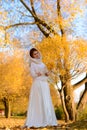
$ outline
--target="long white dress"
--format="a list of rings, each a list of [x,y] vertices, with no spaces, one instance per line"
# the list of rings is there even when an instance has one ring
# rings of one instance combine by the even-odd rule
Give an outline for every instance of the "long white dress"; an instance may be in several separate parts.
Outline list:
[[[45,64],[40,61],[32,59],[34,60],[31,63],[30,69],[31,75],[33,78],[33,83],[31,87],[30,95],[29,100],[29,104],[27,114],[26,123],[25,121],[25,126],[30,127],[40,127],[51,126],[55,126],[57,125],[57,121],[51,99],[49,85],[48,86],[47,76],[45,76],[45,74],[47,71]],[[41,76],[37,76],[37,74],[39,71],[42,75]]]

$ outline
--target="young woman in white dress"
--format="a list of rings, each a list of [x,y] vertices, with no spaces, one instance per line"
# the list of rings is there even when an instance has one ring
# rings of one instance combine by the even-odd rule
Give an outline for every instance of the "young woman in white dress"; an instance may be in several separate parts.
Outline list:
[[[50,91],[47,79],[48,79],[48,75],[49,75],[48,71],[45,65],[42,61],[41,55],[39,51],[35,48],[32,48],[29,53],[30,59],[30,72],[33,79],[33,81],[30,93],[29,104],[27,112],[27,116],[24,127],[30,128],[34,127],[36,128],[40,127],[53,126],[57,126],[57,121],[54,110],[50,94]]]

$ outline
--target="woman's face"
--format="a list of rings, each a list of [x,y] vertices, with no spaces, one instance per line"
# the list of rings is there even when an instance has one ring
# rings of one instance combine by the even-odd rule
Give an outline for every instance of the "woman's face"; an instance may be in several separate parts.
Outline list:
[[[33,54],[33,58],[39,59],[40,57],[40,55],[38,51],[34,51]]]

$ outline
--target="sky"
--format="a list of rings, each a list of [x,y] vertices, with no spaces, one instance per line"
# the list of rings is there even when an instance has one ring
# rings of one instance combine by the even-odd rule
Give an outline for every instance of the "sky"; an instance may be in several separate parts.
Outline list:
[[[1,19],[0,24],[1,25],[7,25],[17,23],[20,21],[21,22],[29,22],[27,21],[31,22],[33,20],[30,17],[22,16],[20,12],[22,12],[27,15],[31,15],[28,12],[23,6],[20,2],[20,0],[0,0],[3,2],[0,2],[1,7],[0,8],[1,11],[7,11],[8,13],[6,17],[7,17],[6,20],[5,19],[3,23],[3,19],[0,14]],[[73,23],[74,23],[73,28],[73,32],[72,37],[78,37],[82,38],[87,39],[87,23],[86,25],[87,21],[87,5],[84,5],[84,1],[86,0],[82,0],[74,1],[76,0],[72,0],[70,1],[77,3],[75,4],[79,4],[80,8],[82,9],[82,13],[79,13]],[[12,33],[11,37],[16,37],[17,39],[21,39],[22,45],[24,44],[24,45],[28,46],[29,42],[30,42],[29,39],[30,32],[35,31],[36,31],[37,33],[38,29],[35,24],[35,26],[30,25],[32,26],[27,26],[27,28],[23,26],[24,27],[21,27],[10,29],[11,34]],[[39,7],[40,9],[40,3],[39,3],[36,8],[38,10]],[[29,6],[28,2],[27,3]],[[26,1],[28,0],[24,0]],[[40,35],[41,37],[41,34]]]

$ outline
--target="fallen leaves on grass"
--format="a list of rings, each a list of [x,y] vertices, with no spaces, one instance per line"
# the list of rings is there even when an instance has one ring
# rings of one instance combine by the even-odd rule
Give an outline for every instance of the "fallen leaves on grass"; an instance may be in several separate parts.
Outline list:
[[[24,125],[25,119],[15,119],[15,118],[9,118],[9,119],[6,119],[6,118],[0,118],[0,130],[21,130],[21,128]],[[45,128],[36,128],[36,130],[62,130],[63,129],[64,130],[65,128],[67,128],[67,124],[66,125],[64,121],[58,121],[58,126],[57,127],[51,127],[51,126],[45,127]],[[27,129],[27,130],[31,130],[31,129]],[[35,130],[34,128],[33,130]],[[26,129],[25,129],[26,130]]]

